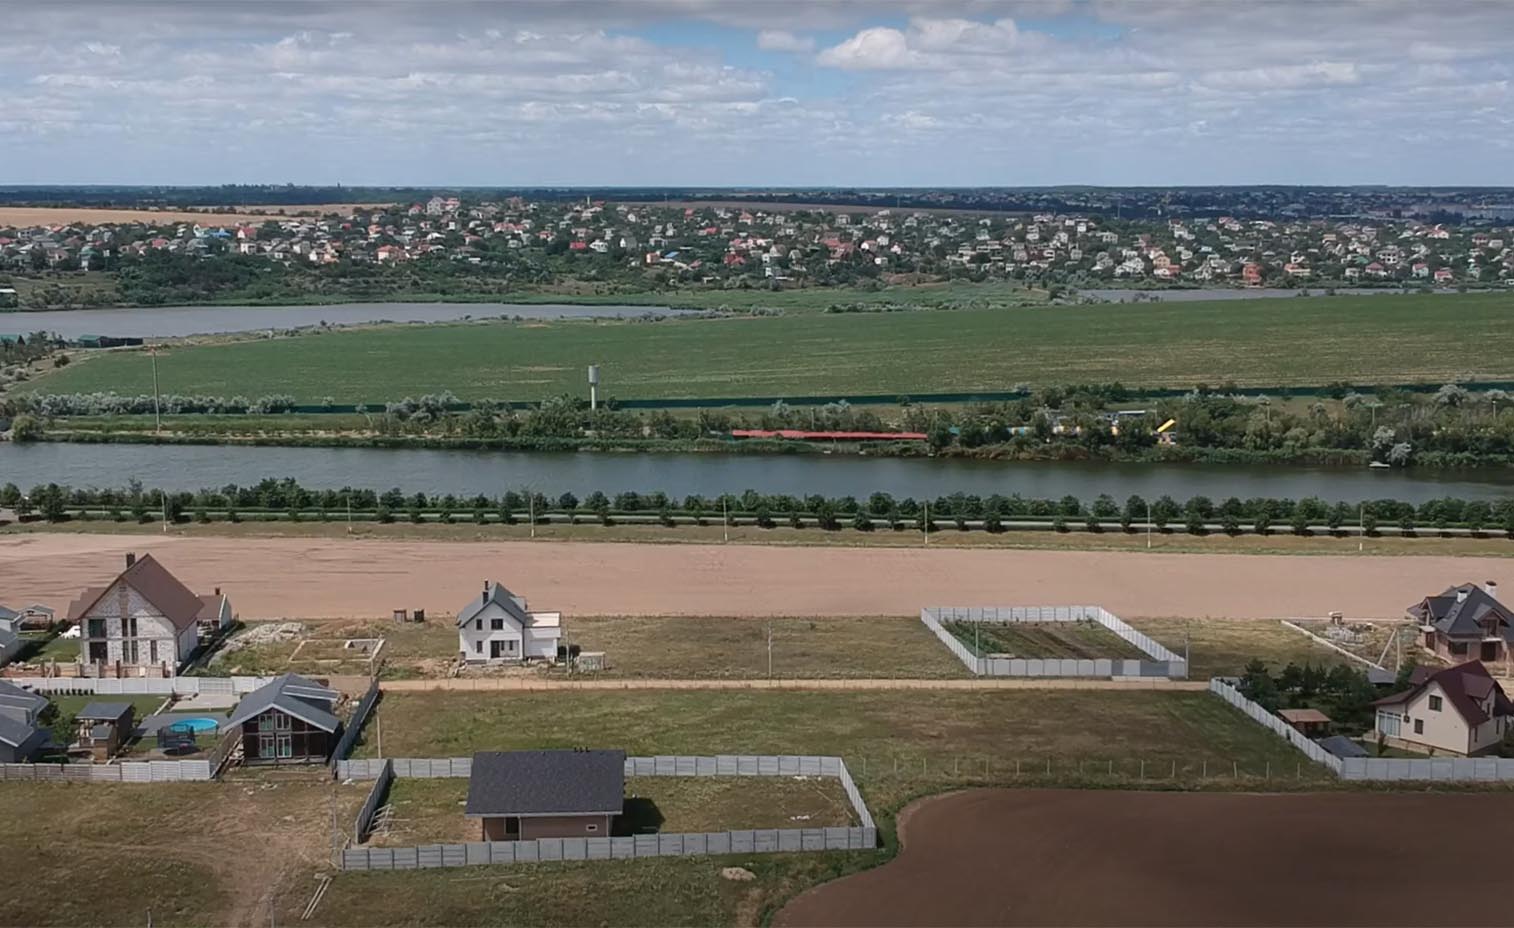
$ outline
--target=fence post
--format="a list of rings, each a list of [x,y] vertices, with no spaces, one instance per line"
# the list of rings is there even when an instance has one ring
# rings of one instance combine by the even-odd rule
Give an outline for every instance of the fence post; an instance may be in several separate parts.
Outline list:
[[[1233,760],[1233,779],[1238,779],[1238,762]]]
[[[1113,762],[1111,758],[1108,762],[1108,768],[1107,775],[1112,777],[1113,773]]]
[[[1049,777],[1051,773],[1052,764],[1051,759],[1048,755],[1046,766],[1046,772]]]
[[[1140,772],[1139,776],[1140,780],[1144,781],[1145,762],[1143,758],[1140,762]]]
[[[1202,763],[1201,779],[1207,778],[1207,759],[1204,759]]]
[[[1176,780],[1176,763],[1174,759],[1172,762],[1172,767],[1170,779]]]
[[[1266,761],[1265,775],[1265,779],[1270,780],[1270,760]]]

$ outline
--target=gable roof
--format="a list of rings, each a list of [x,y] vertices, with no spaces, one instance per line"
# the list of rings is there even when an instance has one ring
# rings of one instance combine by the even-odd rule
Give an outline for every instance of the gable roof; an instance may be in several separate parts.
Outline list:
[[[1484,634],[1484,622],[1491,614],[1501,620],[1503,638],[1514,642],[1514,610],[1473,582],[1447,588],[1442,594],[1427,597],[1408,609],[1407,613],[1422,624],[1431,625],[1440,633],[1449,637],[1481,638]]]
[[[1433,684],[1439,686],[1447,700],[1469,727],[1474,727],[1493,717],[1514,715],[1514,705],[1480,661],[1470,661],[1457,666],[1433,672],[1428,668],[1417,668],[1411,678],[1413,689],[1375,701],[1373,705],[1395,705],[1407,702],[1417,697]],[[1492,696],[1492,714],[1483,709],[1483,703]]]
[[[339,697],[338,693],[307,678],[288,672],[244,697],[222,726],[222,730],[241,724],[270,709],[275,709],[327,732],[335,732],[342,722],[330,711]]]
[[[20,747],[35,736],[40,729],[0,712],[0,742],[12,747]]]
[[[45,696],[25,690],[21,687],[4,680],[0,680],[0,716],[33,715],[42,711],[48,704],[48,700]]]
[[[523,627],[533,623],[526,609],[526,600],[514,594],[500,583],[486,581],[484,590],[457,614],[456,626],[460,627],[472,620],[491,603],[499,606]]]
[[[621,750],[536,750],[503,752],[478,752],[473,756],[465,816],[586,814],[620,815],[623,805],[625,752]]]
[[[89,589],[70,606],[68,619],[75,622],[81,621],[95,608],[106,593],[118,583],[124,583],[159,611],[177,630],[182,631],[194,624],[202,604],[200,599],[149,554],[145,554],[138,558],[110,583],[102,587]]]

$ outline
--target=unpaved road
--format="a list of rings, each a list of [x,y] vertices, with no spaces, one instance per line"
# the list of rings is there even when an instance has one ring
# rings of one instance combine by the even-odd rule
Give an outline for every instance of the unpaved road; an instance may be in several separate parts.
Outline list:
[[[830,679],[627,679],[619,680],[498,677],[391,680],[381,682],[380,688],[386,692],[467,691],[624,690],[663,689],[758,690],[961,690],[1035,689],[1205,691],[1209,686],[1205,680],[1045,678],[879,679],[860,678]],[[368,684],[365,677],[341,677],[332,684],[351,692],[362,692]]]
[[[1223,555],[963,549],[859,548],[534,542],[430,542],[328,539],[39,534],[0,536],[0,602],[13,607],[40,600],[61,610],[86,587],[106,582],[122,569],[125,551],[151,552],[198,593],[222,586],[242,619],[386,617],[396,608],[422,608],[433,615],[454,613],[476,594],[485,578],[499,580],[541,609],[584,615],[788,615],[793,616],[908,615],[927,605],[1099,604],[1122,616],[1269,618],[1324,615],[1336,609],[1352,617],[1401,617],[1405,606],[1454,583],[1492,579],[1514,592],[1514,560],[1498,558]]]
[[[1315,925],[1490,926],[1510,924],[1509,902],[1499,893],[1470,892],[1453,881],[1420,879],[1412,892],[1389,892],[1384,881],[1422,866],[1424,847],[1399,836],[1433,834],[1448,847],[1479,847],[1490,816],[1514,814],[1514,795],[1336,793],[1271,795],[1050,790],[973,790],[918,802],[901,816],[902,852],[886,865],[813,889],[788,904],[773,919],[776,926],[1311,926]]]

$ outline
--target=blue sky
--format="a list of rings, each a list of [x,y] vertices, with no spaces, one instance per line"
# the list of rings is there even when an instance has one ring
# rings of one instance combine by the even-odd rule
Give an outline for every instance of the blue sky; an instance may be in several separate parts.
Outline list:
[[[517,2],[268,0],[254,4],[11,0],[0,36],[0,183],[207,183],[240,182],[454,185],[944,185],[1305,183],[1508,184],[1514,148],[1514,2],[1374,0],[877,0],[521,0]]]

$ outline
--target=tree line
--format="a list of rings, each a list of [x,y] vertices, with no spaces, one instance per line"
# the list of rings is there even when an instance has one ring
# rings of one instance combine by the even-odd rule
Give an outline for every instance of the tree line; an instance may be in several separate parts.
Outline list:
[[[1289,531],[1304,535],[1322,526],[1330,533],[1355,528],[1372,535],[1383,525],[1408,533],[1421,529],[1468,529],[1478,534],[1493,530],[1514,537],[1514,498],[1495,502],[1446,498],[1417,504],[1387,499],[1359,503],[1329,502],[1314,496],[1300,499],[1191,497],[1181,502],[1167,495],[1150,500],[1134,494],[1121,502],[1106,494],[1087,502],[1071,495],[1056,499],[958,493],[920,500],[878,492],[864,497],[745,493],[675,497],[663,492],[565,492],[552,496],[532,490],[509,490],[497,495],[411,492],[356,488],[308,489],[291,478],[268,478],[255,485],[184,491],[149,489],[135,481],[118,489],[75,488],[56,484],[38,485],[25,493],[12,482],[0,487],[0,506],[58,522],[82,514],[146,521],[275,516],[293,518],[345,518],[347,513],[378,522],[472,520],[476,523],[589,519],[609,524],[618,516],[655,516],[669,525],[675,520],[741,519],[760,526],[817,524],[823,528],[978,528],[992,532],[1005,530],[1009,522],[1032,521],[1057,529],[1130,530],[1149,525],[1162,532],[1178,529],[1194,534]]]

